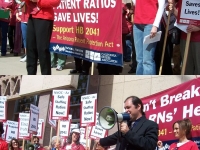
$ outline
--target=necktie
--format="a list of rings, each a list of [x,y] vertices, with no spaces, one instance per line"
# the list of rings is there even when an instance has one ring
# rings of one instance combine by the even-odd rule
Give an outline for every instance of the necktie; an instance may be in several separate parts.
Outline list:
[[[131,125],[131,129],[135,126],[135,122],[132,122]]]

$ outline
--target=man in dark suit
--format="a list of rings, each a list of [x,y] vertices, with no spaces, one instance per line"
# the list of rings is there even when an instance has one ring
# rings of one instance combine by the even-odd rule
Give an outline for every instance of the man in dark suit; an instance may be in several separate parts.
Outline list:
[[[116,149],[117,150],[155,150],[157,145],[158,137],[158,127],[157,123],[154,122],[147,119],[146,120],[145,114],[143,111],[143,104],[141,100],[138,97],[134,96],[129,96],[124,102],[124,106],[125,112],[130,114],[130,121],[128,124],[124,122],[123,121],[120,125],[120,133],[117,132],[107,137],[100,139],[98,143],[99,144],[104,147],[113,145],[117,144]]]

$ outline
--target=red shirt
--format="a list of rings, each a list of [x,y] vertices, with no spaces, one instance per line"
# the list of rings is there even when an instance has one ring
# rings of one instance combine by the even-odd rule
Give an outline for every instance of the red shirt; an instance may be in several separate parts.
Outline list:
[[[23,12],[20,13],[19,11],[19,17],[21,18],[21,22],[26,23],[28,22],[29,15],[26,3],[25,2],[25,6],[22,6],[24,7],[20,10]]]
[[[179,147],[178,146],[178,150],[199,150],[197,144],[196,143],[192,141],[188,141],[188,142]],[[171,143],[169,150],[175,150],[177,146],[177,143],[173,143],[172,145]]]
[[[40,10],[35,14],[32,14],[32,17],[35,18],[39,18],[49,20],[54,20],[54,14],[53,7],[57,7],[60,3],[61,0],[39,0],[37,1],[39,2],[35,3]],[[33,2],[32,2],[29,0],[25,0],[28,7],[28,13],[31,14],[31,13],[36,6],[33,6]]]
[[[68,147],[72,148],[69,150],[85,150],[84,146],[80,144],[78,145],[77,146],[74,142],[71,146],[69,145],[65,146],[64,149],[67,150],[67,146]]]
[[[10,15],[10,21],[9,25],[14,26],[16,25],[16,12],[17,4],[16,3],[12,1],[12,2],[8,4],[6,8],[9,8],[11,10]]]
[[[0,150],[8,150],[8,143],[7,143],[3,140],[0,138]]]
[[[158,7],[158,0],[136,0],[136,3],[134,17],[134,24],[153,24],[157,13]]]

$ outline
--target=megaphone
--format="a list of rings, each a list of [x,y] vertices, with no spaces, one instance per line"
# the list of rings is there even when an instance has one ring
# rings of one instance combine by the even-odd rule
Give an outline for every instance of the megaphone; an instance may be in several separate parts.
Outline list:
[[[104,106],[106,107],[102,108],[99,114],[98,120],[100,125],[103,129],[108,130],[112,129],[115,125],[116,122],[129,121],[130,119],[130,114],[126,113],[119,113],[119,114],[112,108],[108,106]]]

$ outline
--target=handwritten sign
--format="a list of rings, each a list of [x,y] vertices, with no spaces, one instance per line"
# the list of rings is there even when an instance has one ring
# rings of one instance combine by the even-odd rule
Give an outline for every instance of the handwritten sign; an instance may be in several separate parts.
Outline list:
[[[49,124],[55,129],[56,129],[57,123],[56,122],[56,118],[58,117],[51,118],[52,114],[52,103],[50,100],[49,106],[48,119]],[[55,119],[55,120],[54,121],[54,119]]]
[[[68,137],[70,132],[70,126],[72,115],[69,115],[69,120],[61,120],[60,123],[60,136],[63,137]]]
[[[96,125],[92,127],[89,137],[92,139],[96,139],[94,140],[106,137],[108,133],[107,132],[107,131],[100,126],[98,119],[99,113],[96,113]]]
[[[9,142],[13,139],[11,138],[16,138],[17,140],[18,130],[18,122],[7,120],[7,127],[5,136],[5,140],[8,142]]]
[[[179,3],[179,9],[177,19],[178,23],[183,24],[189,24],[198,25],[199,27],[200,23],[200,1],[198,0],[180,0]]]
[[[52,115],[51,119],[53,117],[57,117],[56,119],[68,120],[69,109],[69,105],[70,101],[71,90],[53,90],[53,95],[52,102],[53,106],[52,107]]]
[[[41,136],[43,136],[44,124],[44,119],[39,119],[38,123],[38,127],[37,134],[33,135],[39,137],[40,139],[44,138]]]
[[[88,125],[92,126],[95,125],[96,119],[96,106],[97,94],[89,94],[91,95],[87,95],[81,96],[81,119],[80,123],[81,127],[87,126]]]
[[[39,115],[39,108],[36,106],[31,104],[30,107],[30,116],[29,120],[30,118],[29,123],[28,132],[33,134],[37,134],[38,127]]]
[[[5,96],[0,96],[0,122],[3,122],[7,120],[7,97]]]
[[[28,133],[29,122],[30,114],[28,113],[19,113],[19,119],[18,123],[19,121],[18,128],[18,139],[30,139],[30,133]]]

